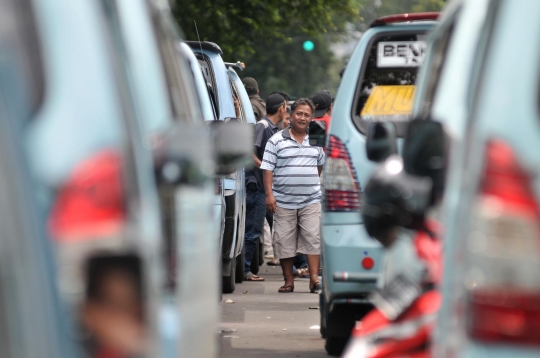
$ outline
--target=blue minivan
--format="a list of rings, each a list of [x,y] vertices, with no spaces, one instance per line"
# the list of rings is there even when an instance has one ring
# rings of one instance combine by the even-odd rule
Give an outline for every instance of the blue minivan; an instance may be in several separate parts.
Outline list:
[[[372,307],[368,297],[371,292],[384,284],[384,279],[392,264],[383,254],[383,248],[377,241],[369,237],[363,227],[360,212],[362,201],[362,188],[367,182],[377,163],[369,159],[365,144],[370,133],[370,124],[383,122],[392,123],[391,127],[398,138],[403,136],[412,109],[417,73],[424,55],[426,34],[435,24],[438,13],[424,13],[389,16],[376,20],[363,35],[346,67],[335,101],[326,146],[327,159],[324,170],[323,185],[323,207],[321,231],[322,253],[322,265],[324,280],[323,289],[320,297],[321,315],[321,334],[326,340],[326,350],[331,354],[340,354],[356,321],[362,318]]]

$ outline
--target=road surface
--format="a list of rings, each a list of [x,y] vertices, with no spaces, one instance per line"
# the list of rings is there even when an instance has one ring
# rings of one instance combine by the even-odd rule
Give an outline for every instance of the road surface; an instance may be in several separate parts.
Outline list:
[[[221,358],[251,357],[255,358],[264,357],[296,358],[301,357],[311,358],[328,357],[324,349],[324,341],[321,337],[319,331],[319,324],[318,295],[309,292],[309,279],[296,279],[294,293],[278,293],[278,289],[283,283],[280,267],[270,267],[264,263],[259,274],[267,280],[263,282],[245,282],[241,284],[237,284],[235,293],[224,295],[221,303],[223,314],[220,337],[221,343]],[[230,299],[235,303],[226,303]]]

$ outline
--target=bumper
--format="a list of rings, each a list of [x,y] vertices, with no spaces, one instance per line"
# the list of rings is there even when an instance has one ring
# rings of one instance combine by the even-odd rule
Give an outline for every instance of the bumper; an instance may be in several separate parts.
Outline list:
[[[322,255],[324,275],[325,279],[323,289],[327,302],[331,302],[335,299],[354,298],[363,300],[367,293],[371,292],[381,284],[381,278],[384,265],[384,254],[382,246],[375,240],[368,237],[361,223],[351,225],[323,225],[321,230]],[[366,256],[374,259],[374,267],[368,270],[362,266],[362,261]]]

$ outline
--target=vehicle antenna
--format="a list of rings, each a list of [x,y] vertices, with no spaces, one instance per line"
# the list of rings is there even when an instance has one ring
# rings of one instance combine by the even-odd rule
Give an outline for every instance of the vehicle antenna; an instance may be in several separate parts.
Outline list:
[[[194,20],[194,24],[195,26],[198,39],[201,51],[201,53],[203,52],[202,45],[199,35],[198,30],[196,23],[196,20]]]

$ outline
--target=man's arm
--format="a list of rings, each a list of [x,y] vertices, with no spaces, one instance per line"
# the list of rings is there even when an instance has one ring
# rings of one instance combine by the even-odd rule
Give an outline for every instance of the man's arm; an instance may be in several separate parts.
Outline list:
[[[262,167],[261,166],[261,162],[262,163],[260,159],[254,154],[253,155],[254,165],[258,168]]]
[[[272,187],[273,179],[273,172],[268,170],[263,170],[263,179],[264,187],[266,195],[266,199],[265,204],[266,204],[266,208],[270,213],[274,214],[276,210],[277,206],[277,203],[275,198],[273,195]]]
[[[318,170],[318,174],[320,177],[323,168],[320,164],[317,168]]]

